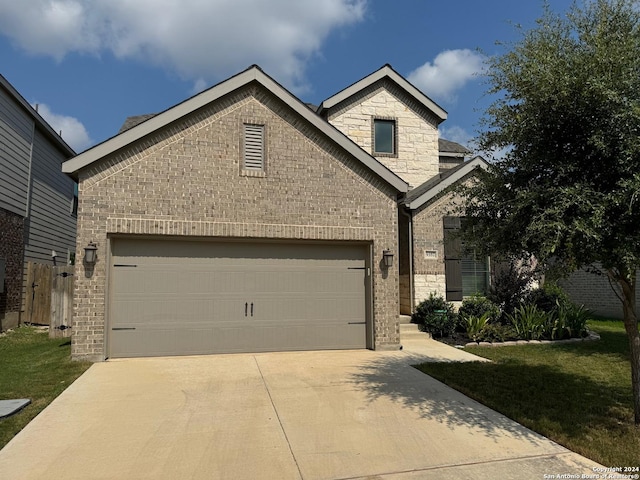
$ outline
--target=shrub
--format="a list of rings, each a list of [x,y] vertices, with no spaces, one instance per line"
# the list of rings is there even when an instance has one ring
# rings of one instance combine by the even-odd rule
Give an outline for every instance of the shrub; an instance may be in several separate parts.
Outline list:
[[[456,326],[457,318],[452,305],[444,300],[442,296],[431,293],[428,299],[423,300],[417,307],[412,316],[412,322],[421,325],[424,331],[431,333],[435,337],[439,337],[450,336],[454,331]]]
[[[479,341],[479,337],[481,336],[483,331],[488,324],[490,317],[490,312],[486,312],[480,316],[468,315],[462,317],[466,326],[466,332],[468,337],[474,341]]]
[[[537,288],[530,291],[526,297],[525,301],[526,303],[535,305],[538,309],[548,313],[557,310],[559,306],[566,305],[570,303],[568,296],[564,293],[560,287],[551,282],[546,282],[543,288]]]
[[[501,342],[513,340],[517,340],[518,336],[513,327],[509,325],[487,323],[478,336],[477,341],[496,342]]]
[[[512,314],[507,315],[508,320],[515,330],[519,339],[530,340],[536,340],[540,339],[548,328],[548,323],[549,315],[539,309],[534,305],[522,305],[516,308]]]
[[[491,322],[497,321],[500,316],[500,310],[498,306],[486,297],[479,295],[475,295],[471,297],[464,299],[458,311],[459,316],[463,319],[467,318],[471,316],[476,317],[481,317],[486,313],[488,313],[488,321]]]
[[[487,298],[500,307],[504,314],[503,319],[507,319],[510,314],[524,302],[530,285],[534,277],[534,272],[530,269],[526,267],[518,267],[512,261],[508,268],[496,275],[488,293]]]
[[[582,337],[586,336],[588,331],[587,326],[587,321],[592,317],[592,312],[583,305],[578,306],[570,302],[559,306],[557,313],[559,323],[559,328],[561,328],[561,335],[568,337]],[[560,336],[556,338],[564,338]]]

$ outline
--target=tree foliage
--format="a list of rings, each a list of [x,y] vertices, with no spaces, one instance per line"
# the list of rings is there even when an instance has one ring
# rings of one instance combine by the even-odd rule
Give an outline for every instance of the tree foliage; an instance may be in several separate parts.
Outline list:
[[[507,149],[504,158],[492,161],[488,171],[479,173],[479,180],[464,192],[467,221],[463,232],[465,242],[484,252],[524,258],[534,255],[544,265],[567,271],[598,262],[615,285],[622,301],[626,329],[631,341],[636,409],[636,423],[640,424],[640,344],[634,295],[637,269],[640,263],[640,2],[629,0],[586,0],[574,4],[565,16],[558,15],[546,4],[542,16],[533,29],[521,32],[521,38],[502,53],[487,60],[488,93],[496,98],[486,112],[478,144],[483,151]]]

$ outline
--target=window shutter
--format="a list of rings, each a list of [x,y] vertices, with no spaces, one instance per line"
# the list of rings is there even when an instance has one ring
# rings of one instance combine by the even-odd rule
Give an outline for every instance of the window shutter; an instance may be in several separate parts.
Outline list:
[[[445,268],[446,290],[446,301],[461,301],[463,298],[461,260],[461,240],[457,233],[460,228],[460,217],[443,217],[444,235],[444,254]]]
[[[244,124],[244,161],[243,168],[247,170],[253,170],[260,171],[264,170],[264,125],[258,125]]]

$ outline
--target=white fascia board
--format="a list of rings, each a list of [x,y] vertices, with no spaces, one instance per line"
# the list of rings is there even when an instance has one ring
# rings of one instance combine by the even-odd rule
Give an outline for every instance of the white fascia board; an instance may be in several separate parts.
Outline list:
[[[436,115],[441,122],[447,119],[447,112],[439,106],[390,67],[386,65],[385,66],[326,100],[322,102],[318,109],[319,112],[324,109],[328,109],[356,94],[360,91],[385,77],[389,77]]]
[[[338,144],[399,191],[404,193],[408,191],[408,184],[363,150],[327,122],[312,111],[298,99],[258,68],[254,66],[243,72],[179,104],[120,134],[86,151],[62,164],[62,172],[72,174],[98,160],[136,141],[206,105],[254,81],[259,83]]]
[[[414,210],[419,208],[426,203],[441,193],[445,190],[464,178],[471,173],[477,168],[487,169],[488,165],[486,161],[480,157],[477,157],[467,163],[459,170],[445,179],[429,190],[408,204],[407,205],[410,210]]]

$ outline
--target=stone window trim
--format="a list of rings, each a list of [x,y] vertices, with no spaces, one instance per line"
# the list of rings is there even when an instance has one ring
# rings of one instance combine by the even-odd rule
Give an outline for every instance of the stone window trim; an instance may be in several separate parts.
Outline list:
[[[240,176],[258,178],[262,178],[266,177],[267,171],[267,161],[268,157],[267,142],[268,127],[265,122],[254,119],[244,119],[240,122],[239,129],[240,133],[239,138],[240,147],[239,148],[240,155],[239,162],[239,172]],[[248,168],[245,167],[245,151],[246,127],[249,126],[262,127],[262,169]]]
[[[377,157],[398,158],[398,122],[397,117],[379,116],[371,116],[371,152],[372,156]],[[393,139],[393,153],[377,152],[375,150],[375,124],[377,120],[393,122],[394,126],[393,131],[394,138]]]

